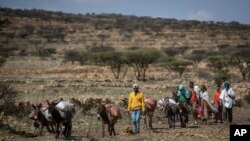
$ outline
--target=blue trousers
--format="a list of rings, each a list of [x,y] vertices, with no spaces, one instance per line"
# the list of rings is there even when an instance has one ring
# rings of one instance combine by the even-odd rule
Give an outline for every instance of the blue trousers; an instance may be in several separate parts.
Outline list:
[[[135,133],[140,133],[140,118],[142,111],[143,110],[138,109],[140,110],[132,110],[131,113],[132,118],[134,126],[135,126]]]

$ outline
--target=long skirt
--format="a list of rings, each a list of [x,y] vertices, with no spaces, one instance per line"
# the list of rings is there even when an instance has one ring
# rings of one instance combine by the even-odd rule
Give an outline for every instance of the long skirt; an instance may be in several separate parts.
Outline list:
[[[215,113],[215,120],[222,120],[222,112],[223,108],[219,103],[215,103],[214,106],[218,111],[219,112]]]

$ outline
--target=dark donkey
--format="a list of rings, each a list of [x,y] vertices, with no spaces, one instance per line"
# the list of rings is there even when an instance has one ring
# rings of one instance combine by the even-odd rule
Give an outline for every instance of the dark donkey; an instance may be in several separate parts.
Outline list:
[[[58,138],[59,138],[60,130],[60,126],[62,123],[65,128],[64,129],[63,134],[66,138],[71,136],[72,123],[72,119],[75,112],[75,110],[74,105],[68,102],[61,101],[58,103],[53,102],[51,103],[47,100],[49,107],[48,109],[50,114],[52,115],[52,119],[55,121],[56,125],[56,133],[55,137]],[[68,108],[63,109],[58,106],[59,103],[66,104],[66,105],[64,106]]]
[[[188,114],[189,116],[188,104],[184,101],[182,102],[180,102],[179,105],[179,112],[180,116],[181,126],[182,127],[186,128],[187,125],[186,125],[188,122],[189,117]]]
[[[102,104],[98,104],[97,109],[98,116],[98,120],[102,119],[102,129],[103,133],[102,135],[104,138],[105,134],[105,124],[109,125],[108,126],[109,135],[112,136],[112,132],[114,136],[116,136],[116,132],[115,131],[114,126],[118,120],[122,118],[121,115],[119,108],[114,104],[110,104],[100,103]]]
[[[53,133],[53,134],[55,133],[54,130],[55,123],[53,121],[51,116],[48,111],[48,105],[46,105],[41,103],[37,105],[36,106],[32,104],[33,109],[30,114],[29,117],[30,119],[34,120],[34,125],[36,128],[40,128],[40,135],[42,135],[42,130],[45,126],[49,132],[49,133]]]
[[[163,105],[164,107],[165,114],[168,119],[169,128],[175,128],[175,123],[179,114],[179,107],[177,103],[171,98],[165,98],[164,101]]]

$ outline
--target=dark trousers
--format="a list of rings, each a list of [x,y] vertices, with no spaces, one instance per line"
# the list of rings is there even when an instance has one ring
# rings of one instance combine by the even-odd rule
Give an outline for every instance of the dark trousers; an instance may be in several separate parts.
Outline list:
[[[226,112],[225,110],[225,113],[228,119],[229,123],[233,122],[232,121],[232,108],[225,108]]]

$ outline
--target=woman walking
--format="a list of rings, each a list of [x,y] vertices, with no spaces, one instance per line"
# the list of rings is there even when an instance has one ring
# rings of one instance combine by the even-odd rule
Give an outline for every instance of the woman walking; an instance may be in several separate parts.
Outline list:
[[[219,111],[215,113],[215,123],[219,122],[217,121],[220,120],[221,124],[223,122],[222,119],[222,106],[220,101],[221,89],[219,88],[221,88],[219,84],[218,83],[217,88],[213,96],[214,106],[214,107]]]

